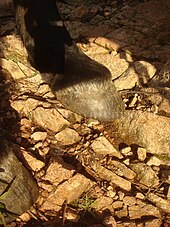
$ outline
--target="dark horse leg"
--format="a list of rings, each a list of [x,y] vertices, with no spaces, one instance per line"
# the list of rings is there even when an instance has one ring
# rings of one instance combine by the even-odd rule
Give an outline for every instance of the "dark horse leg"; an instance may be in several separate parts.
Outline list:
[[[41,74],[44,79],[50,76],[51,80],[49,82],[50,87],[58,100],[67,108],[86,117],[91,117],[103,121],[110,121],[120,116],[124,109],[124,105],[111,80],[111,76],[110,72],[106,67],[91,59],[82,52],[79,49],[72,40],[62,21],[57,8],[55,0],[14,0],[14,4],[16,12],[16,21],[19,33],[28,52],[30,62]]]

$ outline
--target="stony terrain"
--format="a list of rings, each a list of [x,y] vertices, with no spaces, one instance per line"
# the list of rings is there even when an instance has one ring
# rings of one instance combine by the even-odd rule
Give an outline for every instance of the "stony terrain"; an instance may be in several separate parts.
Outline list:
[[[81,116],[66,109],[58,102],[38,72],[30,66],[27,60],[27,54],[20,39],[16,34],[13,12],[9,9],[0,9],[0,131],[8,140],[13,142],[13,146],[19,146],[20,152],[16,154],[37,181],[40,193],[38,200],[29,210],[7,226],[47,226],[130,227],[170,227],[170,127],[170,6],[170,1],[161,1],[153,0],[144,2],[132,1],[126,1],[117,8],[116,1],[79,0],[71,1],[66,0],[57,3],[66,26],[72,37],[84,53],[104,65],[111,71],[114,82],[126,106],[125,113],[123,117],[113,122],[102,123],[93,119],[86,119]]]

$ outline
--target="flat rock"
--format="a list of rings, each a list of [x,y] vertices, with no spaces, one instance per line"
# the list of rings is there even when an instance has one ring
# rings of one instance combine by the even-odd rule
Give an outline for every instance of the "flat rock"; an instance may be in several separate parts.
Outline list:
[[[94,169],[97,174],[100,178],[104,179],[121,188],[125,190],[130,191],[131,189],[131,182],[128,181],[121,177],[117,175],[111,171],[105,168],[98,164],[94,166]]]
[[[56,157],[51,158],[49,163],[50,163],[46,171],[45,177],[44,175],[42,178],[43,180],[48,181],[52,184],[57,185],[62,182],[71,178],[75,171],[71,165],[69,165],[63,161],[62,157],[58,156]]]
[[[40,141],[44,141],[45,140],[47,136],[47,132],[42,132],[38,131],[40,132],[36,131],[38,132],[34,132],[31,136],[32,139],[37,142]]]
[[[134,68],[130,67],[132,68],[129,68],[127,72],[122,75],[117,79],[114,82],[115,85],[118,91],[120,90],[131,89],[134,87],[135,87],[136,84],[139,84],[139,78],[137,73]]]
[[[111,164],[118,168],[118,172],[119,170],[125,178],[130,180],[131,178],[131,180],[135,178],[136,174],[136,173],[129,168],[124,164],[118,161],[113,160],[112,159]]]
[[[159,183],[159,179],[155,172],[154,172],[150,166],[148,166],[144,163],[138,163],[134,164],[131,164],[130,166],[132,169],[137,175],[136,179],[142,184],[148,187],[156,187]]]
[[[152,193],[148,193],[147,195],[147,199],[154,204],[160,209],[166,213],[170,214],[170,201],[162,198],[161,197],[156,195],[157,194]]]
[[[95,209],[97,211],[101,213],[105,210],[113,203],[113,199],[109,197],[104,196],[100,196],[102,197],[97,198],[94,202],[91,207]]]
[[[69,126],[70,124],[67,120],[63,118],[61,114],[55,109],[46,109],[42,107],[37,107],[32,113],[32,118],[35,123],[43,128],[44,128],[56,133],[60,131],[65,127]]]
[[[70,145],[78,142],[82,139],[81,138],[78,133],[75,130],[68,128],[65,129],[55,135],[55,137],[57,141],[62,143],[64,145]]]
[[[52,193],[51,193],[49,197],[45,200],[40,209],[43,211],[53,210],[54,211],[59,211],[61,208],[62,205],[66,200],[68,204],[74,201],[80,197],[82,193],[86,190],[90,183],[90,180],[80,174],[77,174],[71,178],[67,181],[59,185],[56,190]]]
[[[115,149],[111,143],[103,136],[100,137],[94,140],[91,146],[94,151],[95,153],[96,151],[96,154],[102,155],[106,155],[108,154],[112,156],[116,157],[120,159],[123,158],[123,157],[119,151]]]
[[[149,216],[160,217],[161,215],[157,207],[154,206],[149,204],[144,204],[146,205],[137,205],[131,206],[128,208],[129,212],[129,215],[130,219],[139,219],[145,216]]]

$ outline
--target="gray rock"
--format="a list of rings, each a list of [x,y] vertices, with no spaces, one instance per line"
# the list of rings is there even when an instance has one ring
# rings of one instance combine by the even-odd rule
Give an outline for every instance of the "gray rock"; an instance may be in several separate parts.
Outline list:
[[[1,138],[0,141],[1,146],[0,147],[0,183],[0,202],[4,207],[7,211],[7,215],[5,218],[6,223],[10,222],[30,208],[37,199],[39,193],[38,192],[38,187],[31,175],[28,172],[19,160],[18,160],[13,152],[14,145]],[[1,214],[2,213],[3,214],[4,209],[2,208]],[[3,195],[6,191],[6,195],[3,196]]]

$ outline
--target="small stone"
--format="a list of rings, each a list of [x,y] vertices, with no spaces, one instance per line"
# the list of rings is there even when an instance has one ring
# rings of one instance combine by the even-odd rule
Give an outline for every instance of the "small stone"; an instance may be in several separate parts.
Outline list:
[[[52,192],[49,196],[44,202],[40,208],[40,210],[45,211],[50,210],[48,209],[55,211],[59,211],[64,202],[67,201],[67,203],[70,203],[74,201],[79,198],[82,194],[88,187],[90,183],[90,180],[78,173],[72,177],[68,180],[58,185],[57,189]]]
[[[136,198],[131,196],[125,196],[123,199],[124,204],[130,206],[135,205],[136,201]]]
[[[78,133],[75,130],[68,128],[65,129],[55,135],[55,139],[56,138],[58,142],[60,142],[64,145],[70,145],[78,142],[82,139],[81,138]]]
[[[62,116],[56,109],[46,109],[42,107],[37,107],[36,109],[32,111],[32,118],[33,122],[41,127],[46,129],[46,128],[51,131],[56,133],[60,131],[64,128],[70,125],[70,123],[65,119]]]
[[[115,216],[117,216],[119,218],[127,217],[128,216],[128,212],[127,207],[128,206],[123,207],[123,209],[116,211],[115,212]]]
[[[39,160],[28,153],[27,151],[23,150],[22,151],[23,156],[33,171],[38,171],[42,169],[45,165],[45,163],[40,160]]]
[[[152,156],[147,163],[148,166],[160,166],[161,164],[161,160],[154,156]]]
[[[122,149],[121,152],[122,154],[126,156],[130,156],[134,154],[133,153],[131,150],[131,147],[126,147]]]
[[[130,159],[126,159],[122,162],[126,165],[130,165]]]
[[[146,185],[148,187],[154,187],[158,185],[159,183],[159,179],[155,172],[153,171],[151,167],[148,166],[144,163],[139,163],[135,164],[131,164],[130,166],[135,173],[137,174],[137,178],[141,184]]]
[[[112,203],[113,208],[116,209],[121,209],[123,206],[123,202],[121,201],[116,201]]]
[[[123,200],[123,199],[125,195],[125,193],[121,191],[118,191],[119,200]]]
[[[145,227],[161,227],[162,225],[162,221],[159,219],[153,219],[155,220],[150,220],[146,222],[145,223]]]
[[[170,185],[168,188],[167,197],[168,201],[170,201]]]
[[[38,141],[44,141],[45,140],[47,136],[47,132],[34,132],[31,136],[32,139],[37,142]]]
[[[19,218],[24,222],[28,222],[30,219],[30,214],[27,212],[26,212],[22,214]]]
[[[51,184],[56,185],[57,185],[62,182],[72,177],[73,173],[75,172],[72,166],[70,165],[69,165],[63,161],[62,157],[58,156],[57,156],[50,159],[50,163],[46,171],[46,173],[44,177],[43,176],[43,180],[49,181]]]
[[[137,192],[136,197],[138,199],[144,200],[145,198],[145,196],[141,193]]]
[[[147,199],[154,204],[160,209],[164,212],[170,214],[170,201],[167,200],[162,198],[161,197],[156,195],[157,194],[152,193],[148,193],[147,195]]]
[[[138,158],[140,161],[144,161],[146,158],[146,149],[142,148],[143,147],[138,147],[137,152]]]
[[[131,179],[131,180],[135,178],[136,174],[136,173],[131,170],[130,168],[126,167],[127,166],[122,163],[118,161],[112,160],[111,163],[113,165],[116,167],[117,167],[117,168],[122,174],[125,178],[130,179]],[[116,171],[115,172],[116,174]]]
[[[102,155],[106,155],[108,154],[112,156],[116,157],[120,159],[123,158],[123,157],[120,152],[116,150],[113,146],[104,136],[100,136],[100,137],[94,140],[91,146],[94,151],[98,154]]]
[[[91,206],[91,208],[93,208],[97,211],[101,213],[105,210],[113,203],[113,199],[105,196],[101,196],[100,198],[97,198]]]
[[[126,180],[123,178],[117,175],[111,171],[103,167],[98,164],[93,166],[94,171],[97,173],[100,178],[110,181],[113,185],[114,184],[119,187],[125,190],[130,191],[131,189],[131,182]]]
[[[115,197],[116,193],[114,190],[113,192],[113,188],[112,190],[108,190],[107,192],[107,196],[113,198]]]
[[[77,223],[79,221],[80,217],[76,211],[77,210],[70,209],[72,208],[67,208],[64,214],[65,219],[72,222]]]
[[[144,227],[144,223],[137,223],[136,227]]]
[[[130,102],[128,106],[130,107],[134,107],[136,103],[138,100],[138,94],[135,94],[133,98]]]
[[[117,224],[113,216],[107,216],[106,218],[105,216],[103,223],[105,227],[111,227],[109,226],[113,227],[117,227]]]
[[[131,206],[128,208],[129,212],[129,215],[130,219],[139,219],[145,216],[148,216],[161,217],[161,215],[157,207],[154,206],[149,204],[144,204],[146,205],[140,204],[142,205],[137,205]]]

